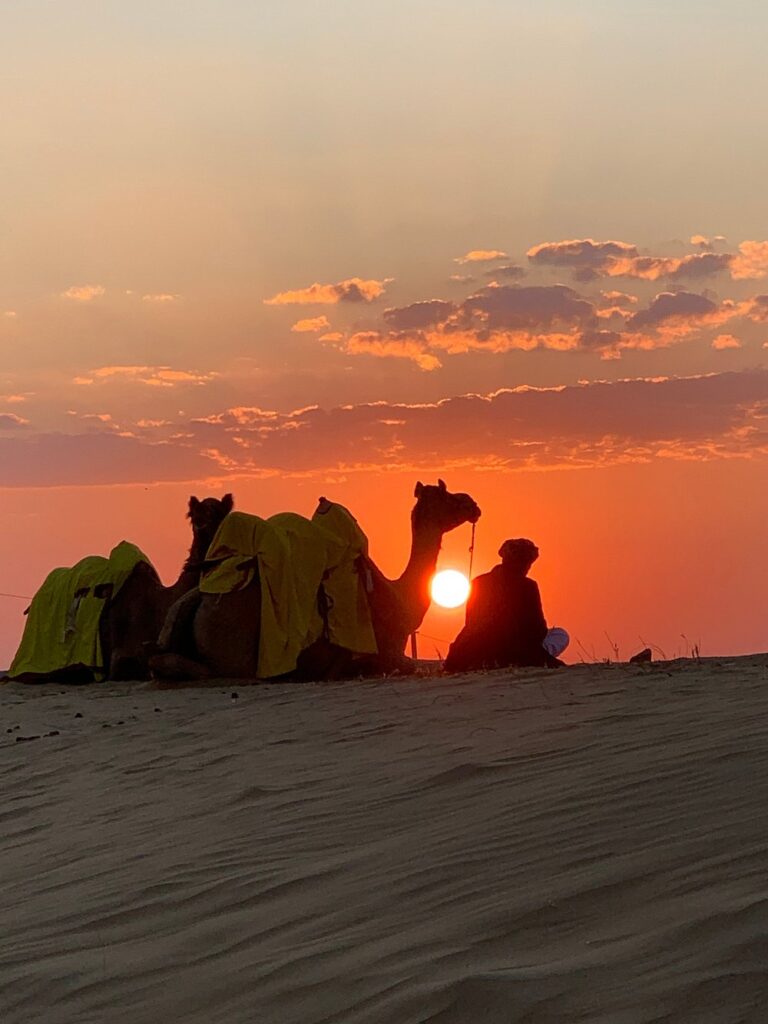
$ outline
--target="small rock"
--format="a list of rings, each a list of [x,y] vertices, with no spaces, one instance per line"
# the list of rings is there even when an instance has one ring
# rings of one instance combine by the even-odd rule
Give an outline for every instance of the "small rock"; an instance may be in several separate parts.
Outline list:
[[[629,663],[646,663],[652,661],[652,650],[649,648],[644,648],[643,650],[635,654],[629,659]]]
[[[77,712],[74,717],[77,718],[82,718],[83,716],[81,712]]]
[[[239,698],[239,694],[236,692],[232,692],[231,695],[231,699],[237,699]]]
[[[60,735],[60,734],[59,730],[53,730],[47,733],[46,732],[46,736],[51,737]]]

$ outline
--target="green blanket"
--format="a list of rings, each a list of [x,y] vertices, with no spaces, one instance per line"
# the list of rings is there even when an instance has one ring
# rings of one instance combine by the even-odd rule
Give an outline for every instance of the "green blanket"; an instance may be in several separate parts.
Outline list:
[[[81,667],[92,671],[95,679],[103,679],[104,669],[99,630],[99,622],[108,596],[115,595],[138,563],[149,561],[136,545],[123,541],[112,550],[108,558],[97,555],[86,557],[71,567],[53,569],[32,600],[20,645],[9,671],[10,678],[26,675],[43,676],[66,669]]]

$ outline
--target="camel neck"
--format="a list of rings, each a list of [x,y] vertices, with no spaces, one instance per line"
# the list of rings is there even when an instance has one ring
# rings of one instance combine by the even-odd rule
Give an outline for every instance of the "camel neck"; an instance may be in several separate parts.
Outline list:
[[[410,557],[403,573],[395,582],[401,600],[409,615],[420,622],[426,612],[430,602],[429,584],[435,569],[441,546],[443,532],[438,526],[413,523],[412,528],[412,537]]]
[[[198,535],[193,535],[193,541],[189,552],[179,576],[169,589],[172,593],[174,600],[198,585],[200,580],[202,563],[208,548],[208,539]]]

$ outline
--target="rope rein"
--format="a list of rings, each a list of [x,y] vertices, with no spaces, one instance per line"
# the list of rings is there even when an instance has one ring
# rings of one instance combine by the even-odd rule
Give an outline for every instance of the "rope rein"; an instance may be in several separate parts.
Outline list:
[[[469,564],[468,577],[471,583],[475,542],[476,522],[472,522],[471,540],[469,550]]]

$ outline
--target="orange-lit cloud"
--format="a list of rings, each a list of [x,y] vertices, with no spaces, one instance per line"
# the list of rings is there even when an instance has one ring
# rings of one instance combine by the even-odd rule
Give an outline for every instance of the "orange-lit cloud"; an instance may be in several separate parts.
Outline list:
[[[508,258],[508,254],[504,250],[490,249],[488,250],[471,250],[461,257],[456,258],[454,262],[463,263],[489,262]]]
[[[356,277],[333,284],[314,283],[307,288],[280,292],[270,298],[263,300],[266,305],[330,305],[342,302],[362,302],[369,303],[380,297],[384,293],[386,286],[393,279],[375,280],[365,280]]]
[[[199,373],[191,371],[174,369],[168,366],[141,366],[125,365],[100,367],[90,371],[88,375],[76,377],[74,383],[83,386],[114,380],[127,380],[154,387],[171,387],[183,384],[202,385],[216,378],[216,373]]]
[[[105,288],[100,285],[83,285],[81,286],[72,286],[62,293],[62,297],[78,302],[86,303],[105,294]]]
[[[661,343],[666,343],[686,337],[698,330],[708,327],[718,326],[737,316],[742,310],[741,306],[727,299],[719,305],[710,299],[697,293],[681,292],[662,292],[655,297],[648,307],[632,315],[627,322],[626,331],[630,334],[649,334]]]
[[[343,346],[349,354],[365,354],[409,360],[426,370],[440,367],[439,353],[453,355],[470,352],[498,353],[539,350],[595,352],[605,359],[618,359],[623,349],[662,349],[705,330],[719,326],[751,310],[754,319],[761,315],[756,300],[746,304],[727,299],[718,304],[705,296],[685,291],[659,293],[645,308],[636,309],[637,299],[622,292],[608,292],[593,301],[564,285],[503,286],[493,282],[458,303],[437,298],[386,309],[382,315],[383,327],[354,333]],[[627,302],[627,306],[615,305],[600,308],[600,303],[611,301]],[[337,333],[325,339],[342,343],[342,337]]]
[[[662,279],[677,280],[702,278],[728,272],[734,280],[763,278],[768,275],[768,242],[746,241],[739,244],[737,253],[713,252],[711,243],[722,240],[720,235],[711,240],[696,234],[691,242],[703,251],[679,257],[640,255],[636,246],[620,241],[599,242],[592,239],[580,239],[542,243],[529,249],[527,255],[530,262],[539,265],[569,268],[577,279],[587,281],[601,277],[623,277],[654,281]]]
[[[578,280],[589,280],[601,276],[616,258],[627,259],[638,257],[638,251],[636,246],[620,241],[605,241],[601,242],[588,238],[542,243],[532,247],[526,253],[528,259],[532,264],[542,266],[564,267],[572,269]]]
[[[750,319],[757,322],[768,322],[768,294],[760,294],[747,301],[744,307],[744,315]]]
[[[391,357],[411,360],[423,370],[429,371],[439,368],[441,364],[439,359],[431,353],[417,340],[392,335],[383,337],[376,332],[359,332],[354,334],[348,339],[345,350],[351,354],[363,354],[382,357]]]
[[[144,302],[158,304],[167,304],[172,303],[178,300],[180,296],[175,294],[165,293],[150,293],[142,295],[142,301]]]
[[[717,350],[736,349],[740,349],[742,346],[741,340],[730,334],[719,334],[711,341],[711,347]]]
[[[321,332],[331,327],[330,322],[326,316],[323,315],[312,318],[302,319],[294,323],[291,328],[291,332],[304,333]]]
[[[690,239],[690,244],[702,249],[710,249],[719,243],[723,243],[726,241],[725,237],[721,235],[717,235],[710,237],[700,234],[693,234]]]
[[[731,273],[733,278],[737,280],[744,279],[759,279],[768,276],[768,241],[745,241],[738,245],[739,255],[732,258]]]
[[[435,470],[474,465],[499,470],[597,467],[624,462],[646,462],[658,459],[758,458],[768,456],[768,370],[755,370],[681,378],[650,378],[543,388],[522,387],[416,404],[382,402],[325,409],[315,407],[284,413],[252,407],[235,407],[203,417],[126,424],[118,435],[111,423],[92,419],[88,434],[31,434],[28,429],[0,437],[5,486],[191,479],[225,475],[304,474],[361,469],[411,468]]]

